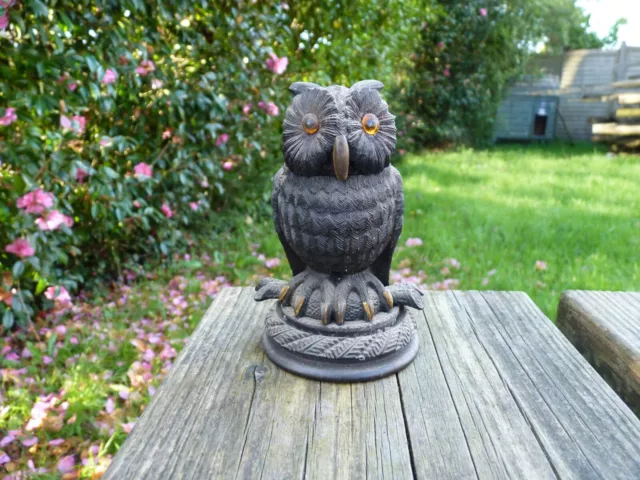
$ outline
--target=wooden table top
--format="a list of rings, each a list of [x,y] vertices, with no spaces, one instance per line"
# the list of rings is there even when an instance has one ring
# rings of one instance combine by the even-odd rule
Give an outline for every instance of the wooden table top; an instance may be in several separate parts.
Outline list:
[[[208,310],[165,381],[107,470],[105,479],[316,478],[394,478],[460,479],[465,478],[640,478],[640,421],[523,292],[426,292],[424,312],[411,311],[417,320],[421,346],[416,360],[401,373],[370,383],[336,384],[306,380],[276,368],[266,357],[260,345],[264,317],[272,302],[254,303],[252,288],[230,288],[222,291]]]
[[[584,291],[566,291],[561,298],[558,311],[558,326],[576,347],[589,360],[636,412],[640,414],[640,292]]]

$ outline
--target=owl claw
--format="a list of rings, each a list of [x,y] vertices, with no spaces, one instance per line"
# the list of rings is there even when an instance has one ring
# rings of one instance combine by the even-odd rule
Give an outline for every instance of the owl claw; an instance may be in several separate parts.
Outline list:
[[[337,322],[340,326],[344,323],[344,319],[347,305],[345,300],[339,300],[337,306]]]
[[[300,316],[300,314],[305,304],[305,297],[303,296],[298,299],[297,304],[295,308],[295,312],[296,316]]]
[[[390,309],[393,308],[394,302],[393,297],[389,291],[385,289],[383,292],[383,296],[386,301],[388,306]]]
[[[372,321],[374,315],[373,310],[373,306],[369,300],[365,302],[363,302],[363,308],[367,316],[369,321]]]
[[[328,303],[322,303],[321,308],[320,306],[321,312],[321,316],[323,325],[327,325],[329,323],[331,311],[330,310],[330,304]]]

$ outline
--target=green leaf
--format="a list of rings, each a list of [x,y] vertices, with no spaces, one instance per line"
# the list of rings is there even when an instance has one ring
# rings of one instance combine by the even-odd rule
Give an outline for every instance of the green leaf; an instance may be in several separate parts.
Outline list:
[[[35,290],[35,294],[38,295],[39,295],[44,291],[47,286],[48,282],[43,278],[41,278],[38,282]]]
[[[49,12],[48,8],[42,1],[38,0],[29,0],[30,6],[34,13],[37,17],[48,17]]]
[[[49,339],[47,345],[47,354],[52,357],[54,352],[56,343],[58,338],[57,333],[53,333]]]
[[[14,298],[12,302],[12,310],[17,314],[22,313],[24,310],[24,305],[21,298]]]
[[[4,313],[3,317],[2,322],[3,325],[6,330],[10,329],[14,324],[14,316],[11,310],[7,309]]]
[[[14,278],[20,278],[22,274],[23,274],[25,269],[25,265],[24,262],[19,260],[13,265],[12,272]]]
[[[27,259],[27,262],[33,266],[35,270],[40,270],[40,265],[41,267],[40,260],[38,257],[32,256]]]
[[[116,179],[119,178],[119,174],[116,171],[109,167],[104,167],[103,170],[108,177],[112,179]]]

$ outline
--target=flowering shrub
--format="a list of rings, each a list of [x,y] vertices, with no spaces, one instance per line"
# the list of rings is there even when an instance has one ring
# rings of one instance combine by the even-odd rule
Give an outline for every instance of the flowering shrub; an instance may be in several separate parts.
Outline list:
[[[187,229],[217,228],[215,210],[238,207],[251,215],[268,211],[268,180],[280,162],[280,127],[283,110],[289,102],[288,85],[294,80],[348,83],[372,76],[390,82],[398,49],[407,45],[401,40],[411,34],[409,16],[403,14],[419,2],[389,5],[383,0],[358,1],[346,6],[332,3],[323,10],[310,0],[292,3],[219,1],[214,4],[193,1],[159,2],[86,0],[57,2],[51,6],[37,0],[0,0],[0,149],[0,274],[0,317],[5,328],[25,323],[42,308],[49,308],[59,292],[73,292],[79,286],[103,278],[103,274],[120,274],[128,262],[165,257],[184,241]]]

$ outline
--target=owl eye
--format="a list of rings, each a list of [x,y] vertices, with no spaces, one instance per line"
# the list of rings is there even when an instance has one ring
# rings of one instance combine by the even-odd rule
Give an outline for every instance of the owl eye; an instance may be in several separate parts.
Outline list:
[[[371,113],[366,113],[362,118],[362,126],[365,132],[370,135],[374,135],[378,132],[379,128],[379,120],[375,115]]]
[[[310,135],[315,134],[319,129],[319,122],[317,116],[311,113],[309,113],[303,116],[302,122],[302,126],[305,132]]]

